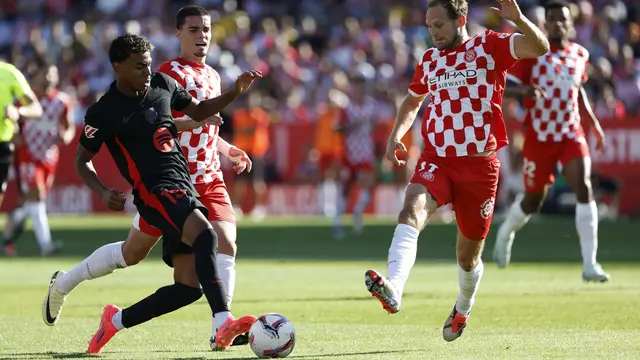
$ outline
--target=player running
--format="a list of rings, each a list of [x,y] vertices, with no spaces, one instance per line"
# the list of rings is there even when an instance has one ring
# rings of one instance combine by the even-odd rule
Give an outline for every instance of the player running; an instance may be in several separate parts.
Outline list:
[[[2,203],[7,185],[8,174],[10,169],[13,157],[13,146],[12,142],[15,132],[16,123],[20,117],[31,119],[41,117],[43,114],[42,108],[36,96],[32,90],[23,74],[13,65],[0,60],[0,206]],[[17,100],[19,107],[14,106]]]
[[[75,135],[75,127],[70,117],[72,113],[71,106],[71,101],[68,95],[57,88],[59,78],[57,66],[50,64],[43,64],[33,78],[34,90],[43,109],[43,115],[39,121],[24,121],[21,128],[21,145],[17,147],[16,160],[18,166],[19,182],[24,200],[23,205],[14,210],[10,223],[5,230],[5,253],[11,253],[15,255],[14,245],[27,217],[31,218],[35,235],[43,256],[47,256],[58,250],[61,245],[51,241],[51,235],[46,208],[46,198],[53,184],[59,156],[59,143],[67,145],[72,141]]]
[[[123,310],[113,305],[105,306],[98,330],[89,344],[88,353],[99,353],[109,340],[121,329],[132,327],[195,302],[204,293],[217,322],[216,345],[221,348],[228,348],[237,335],[247,332],[256,318],[250,315],[235,320],[229,312],[228,300],[218,273],[216,257],[218,238],[207,218],[208,210],[199,200],[197,192],[192,183],[188,163],[179,144],[178,132],[170,110],[182,111],[196,121],[202,121],[217,113],[250,87],[254,80],[261,77],[261,73],[254,71],[245,72],[237,80],[234,88],[217,97],[200,102],[194,98],[174,79],[162,73],[151,73],[151,59],[150,52],[153,48],[147,39],[133,34],[126,34],[114,39],[109,50],[110,59],[116,73],[116,80],[102,98],[87,110],[85,125],[76,157],[76,167],[80,176],[86,184],[100,195],[112,210],[123,210],[124,202],[121,192],[105,187],[100,181],[90,161],[105,142],[121,174],[133,187],[134,203],[141,217],[164,234],[164,243],[174,269],[174,284],[158,289],[154,294]],[[183,243],[191,248],[191,254],[184,251]],[[57,281],[57,272],[51,279],[52,286]],[[49,307],[44,303],[46,313]]]
[[[540,210],[547,193],[547,187],[555,181],[553,174],[558,162],[562,163],[562,172],[577,197],[576,214],[576,226],[580,241],[583,261],[582,277],[585,281],[604,282],[609,281],[609,276],[596,261],[597,243],[598,214],[591,184],[591,160],[579,112],[585,112],[587,125],[594,131],[597,141],[596,148],[600,151],[605,145],[605,135],[591,108],[583,85],[587,78],[586,72],[589,54],[585,48],[568,40],[574,30],[571,12],[566,2],[555,0],[546,6],[546,31],[551,47],[550,53],[539,58],[522,60],[510,70],[511,77],[521,85],[511,91],[516,95],[526,97],[524,106],[528,109],[525,122],[526,137],[523,149],[523,170],[525,189],[524,197],[519,197],[509,210],[506,219],[499,228],[494,251],[494,260],[500,268],[509,265],[515,233],[527,223],[531,214]]]
[[[460,291],[455,305],[443,327],[443,338],[450,342],[461,336],[467,323],[483,271],[481,256],[493,213],[500,165],[496,155],[497,150],[508,143],[501,107],[506,72],[518,59],[538,57],[548,52],[549,46],[541,31],[523,16],[515,0],[500,0],[501,9],[491,8],[498,15],[517,24],[523,34],[503,34],[488,30],[470,38],[466,29],[468,6],[466,0],[431,0],[428,5],[426,24],[436,47],[427,50],[418,62],[408,95],[401,105],[387,145],[387,157],[397,165],[405,165],[394,153],[398,150],[406,152],[406,148],[400,141],[410,127],[424,99],[429,95],[431,99],[425,112],[422,129],[425,147],[405,193],[405,199],[389,251],[386,277],[374,270],[368,270],[365,275],[366,289],[381,302],[385,310],[391,314],[399,312],[404,287],[416,258],[418,236],[428,218],[439,207],[451,202],[456,213],[458,226],[457,243],[457,256]]]
[[[355,185],[359,185],[359,194],[353,210],[353,228],[355,233],[359,235],[363,233],[363,214],[371,198],[371,193],[375,184],[376,177],[375,146],[373,135],[374,128],[377,124],[378,116],[376,112],[376,100],[367,94],[366,79],[360,76],[352,78],[353,87],[349,103],[344,111],[341,124],[338,126],[338,130],[343,133],[344,140],[343,165],[348,173],[347,178],[341,184],[341,192],[338,196],[338,204],[333,226],[334,238],[341,239],[345,236],[342,224],[342,219],[347,207],[350,190]]]
[[[236,163],[234,169],[238,172],[251,171],[251,162],[245,153],[218,137],[219,121],[199,123],[181,113],[173,111],[177,127],[180,131],[180,143],[189,163],[191,180],[200,196],[200,200],[208,209],[208,218],[218,236],[218,253],[216,257],[221,280],[224,284],[230,306],[235,285],[236,226],[234,213],[221,172],[219,154],[221,153]],[[43,320],[49,325],[54,325],[59,317],[67,295],[84,280],[90,280],[110,274],[116,269],[135,265],[145,258],[158,241],[162,231],[150,225],[136,213],[127,241],[104,245],[68,272],[59,271],[56,285],[51,287],[45,300],[53,321],[49,322],[43,312]],[[172,77],[199,100],[205,100],[220,95],[221,90],[220,78],[217,72],[205,64],[206,55],[209,44],[211,27],[209,14],[204,8],[197,6],[184,6],[176,15],[176,32],[182,47],[180,56],[161,65],[157,70]],[[177,249],[170,248],[172,243],[165,241],[163,245],[163,260],[171,267],[171,256],[174,251],[191,253],[191,248],[181,244]],[[210,342],[211,348],[216,349],[215,335],[218,325],[212,317],[212,335]],[[243,345],[248,343],[248,337],[243,334],[234,340],[234,345]]]

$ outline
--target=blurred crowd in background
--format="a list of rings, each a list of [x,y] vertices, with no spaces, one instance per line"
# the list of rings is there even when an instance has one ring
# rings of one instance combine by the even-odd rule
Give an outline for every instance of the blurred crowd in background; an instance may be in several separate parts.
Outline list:
[[[61,75],[61,89],[70,94],[74,102],[75,122],[82,123],[85,109],[99,97],[113,79],[107,52],[110,41],[124,31],[146,35],[156,47],[153,54],[155,66],[179,54],[179,45],[174,33],[174,16],[179,6],[197,4],[209,9],[212,15],[213,39],[207,62],[221,74],[224,88],[228,87],[241,71],[251,68],[262,70],[267,76],[243,99],[233,104],[223,115],[227,120],[222,130],[223,137],[232,137],[234,110],[242,108],[261,108],[268,116],[268,123],[317,123],[323,103],[342,104],[356,91],[368,91],[375,100],[383,136],[379,137],[379,152],[383,151],[389,127],[393,120],[398,100],[404,96],[418,57],[431,45],[424,21],[425,0],[169,0],[1,0],[0,5],[0,56],[30,74],[44,58],[57,64]],[[587,88],[597,115],[604,121],[630,121],[627,116],[640,114],[640,4],[636,1],[608,0],[579,0],[572,4],[576,27],[575,41],[590,50],[591,58]],[[469,27],[471,35],[488,28],[503,31],[514,31],[512,27],[487,10],[498,3],[492,0],[470,0]],[[540,25],[544,17],[541,0],[520,0],[520,5],[530,18]],[[515,118],[522,118],[522,110],[516,101],[506,101],[505,112]],[[354,79],[362,79],[366,86],[354,89]],[[382,165],[380,174],[393,173]],[[269,146],[263,146],[269,162]],[[417,131],[414,145],[419,146]],[[324,144],[333,144],[328,138]]]

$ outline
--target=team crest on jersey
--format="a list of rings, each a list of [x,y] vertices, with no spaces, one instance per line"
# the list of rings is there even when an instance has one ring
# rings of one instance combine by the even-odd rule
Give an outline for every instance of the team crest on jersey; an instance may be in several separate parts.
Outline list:
[[[475,60],[477,56],[476,51],[472,49],[469,50],[465,52],[465,61],[467,62],[471,62]]]
[[[480,208],[480,214],[483,219],[489,219],[493,213],[494,209],[495,199],[496,198],[492,197],[490,198],[489,198],[483,202]]]
[[[158,118],[158,114],[156,110],[152,107],[148,109],[147,109],[144,114],[147,121],[151,122],[155,122]]]
[[[86,125],[84,128],[84,133],[86,138],[94,138],[95,133],[98,131],[98,128],[93,127],[89,125]]]
[[[420,173],[420,176],[424,179],[430,182],[431,182],[434,180],[435,176],[432,171],[424,171]]]

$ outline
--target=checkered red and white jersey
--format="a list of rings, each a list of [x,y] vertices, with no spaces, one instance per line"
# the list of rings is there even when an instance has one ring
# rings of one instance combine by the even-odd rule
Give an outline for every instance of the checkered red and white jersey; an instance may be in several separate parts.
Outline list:
[[[565,48],[552,47],[549,53],[535,59],[523,59],[509,70],[509,78],[525,85],[537,85],[546,92],[547,98],[537,100],[525,99],[525,107],[527,111],[525,122],[530,131],[534,132],[539,142],[561,142],[567,139],[574,139],[585,136],[581,125],[578,102],[580,94],[580,88],[587,79],[586,71],[589,58],[589,52],[579,44],[569,43]]]
[[[217,147],[219,127],[207,124],[203,127],[191,130],[180,131],[180,143],[190,168],[191,179],[194,184],[205,184],[210,183],[215,179],[223,180],[223,176],[220,166],[220,160]],[[196,64],[180,58],[175,58],[160,65],[157,71],[169,75],[179,83],[193,96],[200,101],[219,96],[221,92],[221,80],[217,71],[205,64]],[[181,118],[187,116],[180,112],[173,111],[173,118]]]
[[[378,114],[376,113],[377,103],[373,98],[368,97],[361,103],[351,101],[345,110],[345,114],[343,118],[343,122],[349,129],[345,137],[344,142],[345,150],[344,155],[348,163],[352,164],[367,163],[375,162],[375,147],[373,135],[373,131],[378,119]]]
[[[25,120],[21,131],[28,150],[33,159],[47,163],[57,163],[59,156],[59,146],[58,148],[60,129],[63,118],[67,116],[70,111],[70,99],[67,94],[58,90],[54,90],[53,92],[47,95],[37,95],[40,103],[43,109],[43,116],[39,119]]]
[[[441,157],[461,157],[498,149],[508,144],[505,125],[501,108],[506,78],[506,72],[517,60],[514,48],[514,40],[517,34],[498,33],[488,30],[473,37],[455,48],[447,50],[428,49],[418,63],[409,90],[410,94],[417,97],[430,95],[430,101],[425,111],[422,127],[426,154]]]

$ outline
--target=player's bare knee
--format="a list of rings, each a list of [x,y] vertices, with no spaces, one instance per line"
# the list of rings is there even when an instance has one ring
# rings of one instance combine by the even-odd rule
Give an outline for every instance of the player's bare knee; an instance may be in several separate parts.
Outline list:
[[[577,183],[574,190],[577,202],[582,203],[587,203],[593,201],[593,193],[591,184],[591,180],[585,180]]]
[[[481,260],[481,257],[484,245],[484,240],[476,240],[470,239],[458,232],[457,249],[457,260],[460,267],[461,268],[466,271],[470,271],[474,269],[478,264]]]
[[[150,250],[145,249],[142,247],[133,245],[130,242],[127,246],[127,242],[125,241],[122,246],[123,259],[128,266],[132,266],[136,265],[146,258]]]
[[[192,246],[196,239],[200,234],[206,230],[213,229],[212,226],[204,215],[200,210],[196,209],[189,215],[185,222],[183,226],[182,233],[182,240],[186,245]]]
[[[539,212],[542,207],[544,198],[544,194],[525,194],[521,202],[521,208],[525,214],[531,214]]]
[[[220,232],[216,230],[216,232],[218,235],[218,253],[236,257],[236,252],[238,251],[238,247],[236,245],[235,239],[233,239],[224,232]]]
[[[25,194],[25,199],[26,201],[35,202],[39,202],[43,200],[43,192],[40,188],[36,187],[35,187],[28,189],[28,190]]]
[[[132,227],[127,238],[122,244],[122,250],[123,258],[127,266],[132,266],[137,264],[146,258],[160,238],[148,235]]]

